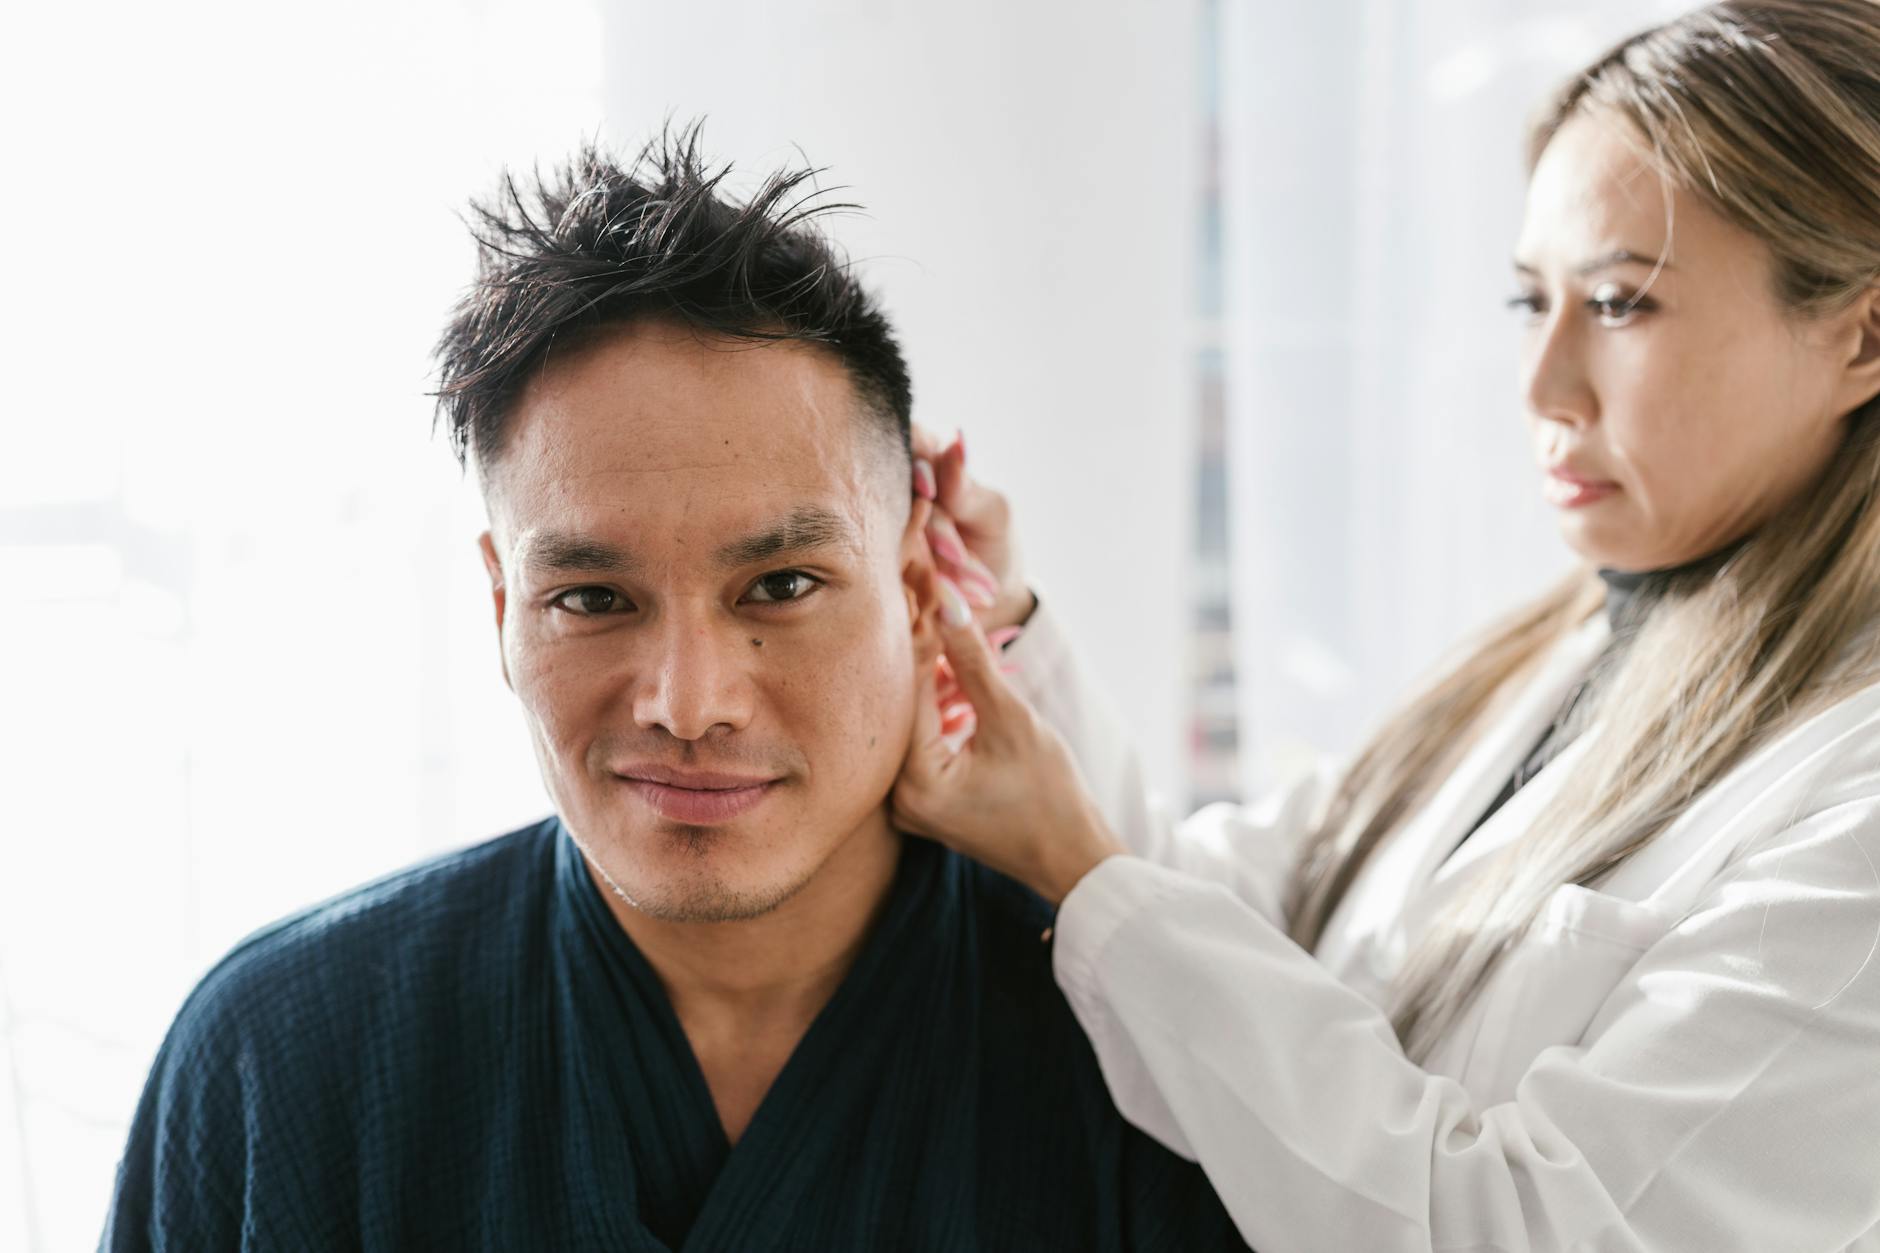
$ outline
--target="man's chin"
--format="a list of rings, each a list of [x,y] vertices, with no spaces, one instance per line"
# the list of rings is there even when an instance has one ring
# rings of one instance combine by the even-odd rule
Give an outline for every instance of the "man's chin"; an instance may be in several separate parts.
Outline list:
[[[760,918],[774,911],[792,896],[800,885],[792,885],[781,890],[743,891],[715,884],[669,885],[638,898],[624,896],[628,903],[645,916],[659,922],[679,924],[737,923]]]
[[[604,866],[599,867],[603,879],[616,895],[639,914],[658,922],[687,924],[740,922],[756,919],[773,912],[801,890],[813,876],[813,870],[794,876],[781,876],[739,881],[717,872],[705,858],[704,863],[677,868],[638,867],[635,873],[613,874]]]

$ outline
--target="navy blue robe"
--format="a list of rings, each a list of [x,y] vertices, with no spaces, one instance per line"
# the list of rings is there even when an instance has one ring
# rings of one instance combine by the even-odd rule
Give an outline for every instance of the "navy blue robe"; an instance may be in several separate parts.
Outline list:
[[[688,1250],[1205,1250],[1244,1247],[1200,1170],[1124,1123],[1111,1104],[1092,1053],[1050,975],[1049,907],[1014,883],[923,840],[906,841],[888,905],[848,976],[797,1047],[736,1146],[729,1145],[700,1069],[657,977],[613,917],[567,833],[555,818],[364,886],[268,927],[235,948],[189,996],[159,1053],[134,1120],[102,1246],[112,1250]]]

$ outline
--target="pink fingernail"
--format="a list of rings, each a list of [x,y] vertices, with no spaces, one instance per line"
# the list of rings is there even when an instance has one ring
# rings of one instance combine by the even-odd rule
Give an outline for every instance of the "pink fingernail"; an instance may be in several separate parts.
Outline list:
[[[992,631],[988,637],[989,643],[996,648],[1001,647],[1018,639],[1023,635],[1024,630],[1023,626],[1011,626]]]
[[[988,609],[997,604],[997,595],[995,590],[974,579],[965,579],[960,585],[967,599],[975,608]]]
[[[954,578],[964,589],[976,585],[996,597],[999,587],[997,580],[982,566],[973,563],[965,565],[955,573]]]
[[[929,543],[936,555],[955,566],[968,567],[971,558],[959,541],[945,531],[930,523],[927,532]]]
[[[915,493],[920,499],[933,500],[937,499],[937,483],[932,465],[924,458],[915,458],[913,470],[913,480]]]
[[[950,626],[958,628],[967,626],[972,620],[971,610],[960,588],[950,579],[943,575],[939,579],[941,617]]]

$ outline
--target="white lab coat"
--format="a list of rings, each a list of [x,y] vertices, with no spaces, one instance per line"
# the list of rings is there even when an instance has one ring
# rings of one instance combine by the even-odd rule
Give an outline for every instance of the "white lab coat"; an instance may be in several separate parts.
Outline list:
[[[1058,980],[1093,1043],[1120,1111],[1172,1149],[1200,1162],[1257,1253],[1394,1253],[1399,1250],[1756,1253],[1880,1251],[1880,721],[1880,684],[1827,709],[1742,762],[1642,852],[1593,889],[1563,885],[1424,1068],[1407,1060],[1380,1005],[1411,940],[1497,849],[1517,840],[1585,744],[1571,745],[1444,862],[1545,728],[1610,631],[1598,615],[1564,642],[1426,807],[1380,846],[1309,956],[1277,927],[1284,872],[1336,776],[1330,765],[1247,807],[1212,805],[1178,825],[1145,798],[1135,759],[1106,700],[1081,677],[1047,604],[1008,651],[1021,689],[1068,740],[1104,811],[1134,854],[1102,862],[1062,902],[1053,946]]]

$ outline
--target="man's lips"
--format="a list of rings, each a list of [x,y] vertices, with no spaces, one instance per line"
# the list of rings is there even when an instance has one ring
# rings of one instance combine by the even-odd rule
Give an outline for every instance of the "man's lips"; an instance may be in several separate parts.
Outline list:
[[[682,770],[651,764],[635,764],[615,772],[627,786],[658,814],[675,821],[696,825],[706,825],[727,821],[753,808],[771,794],[781,780],[773,777],[738,775],[719,772]]]
[[[622,777],[647,781],[692,790],[734,790],[759,786],[776,781],[776,776],[735,774],[724,772],[690,770],[651,763],[631,763],[614,770]]]

